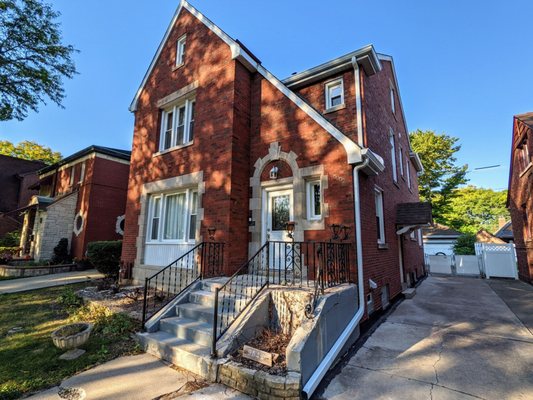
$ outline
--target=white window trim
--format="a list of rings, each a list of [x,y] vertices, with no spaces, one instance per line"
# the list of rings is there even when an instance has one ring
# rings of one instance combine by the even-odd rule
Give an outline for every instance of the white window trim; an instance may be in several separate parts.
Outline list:
[[[85,172],[86,166],[85,162],[82,162],[81,164],[80,177],[78,182],[80,185],[83,181],[85,176]]]
[[[400,174],[403,178],[404,174],[404,167],[403,158],[404,160],[403,152],[403,148],[401,145],[399,148],[399,158]]]
[[[396,141],[394,133],[391,127],[389,135],[389,141],[391,146],[391,150],[390,152],[391,156],[391,160],[392,174],[394,182],[397,183],[398,181],[397,161],[396,158]]]
[[[145,244],[188,244],[196,242],[195,238],[189,238],[190,226],[190,218],[192,210],[192,193],[197,192],[197,202],[198,200],[198,189],[194,188],[189,188],[176,191],[151,194],[148,201],[149,203],[149,208],[147,228],[145,239]],[[184,239],[163,239],[166,211],[166,199],[170,196],[177,195],[184,194],[186,195],[183,219],[184,223],[183,232],[184,230]],[[160,203],[159,225],[156,239],[151,239],[154,207],[154,198],[161,198]],[[198,215],[198,211],[194,214],[194,215]],[[197,211],[199,206],[197,203]]]
[[[395,90],[394,86],[392,82],[390,82],[390,86],[389,89],[390,95],[391,109],[393,114],[397,113],[396,112],[395,101]]]
[[[184,63],[184,59],[185,55],[182,46],[183,42],[186,50],[186,35],[183,35],[177,40],[176,45],[176,57],[175,66],[178,67],[182,66]]]
[[[322,219],[323,203],[322,185],[319,179],[314,179],[306,182],[306,186],[307,202],[306,201],[307,209],[307,219],[315,221]],[[320,190],[320,198],[321,214],[314,214],[315,204],[313,189],[313,186],[318,183]]]
[[[195,98],[191,97],[176,103],[161,110],[161,120],[160,135],[159,150],[158,154],[167,152],[188,146],[192,144],[194,140],[194,136],[191,141],[190,134],[190,128],[192,104],[196,102]],[[183,132],[184,142],[176,145],[177,127],[177,110],[183,106],[185,107],[184,134]],[[169,148],[165,148],[165,135],[167,128],[167,124],[168,120],[167,115],[172,111],[172,122],[171,145]]]
[[[340,78],[326,83],[325,86],[325,105],[326,111],[332,110],[344,107],[345,103],[344,92],[343,78]],[[330,92],[330,88],[334,87],[340,85],[341,91],[341,103],[337,105],[332,105],[331,102]]]
[[[380,216],[380,223],[379,230],[377,233],[377,244],[385,244],[386,242],[385,232],[384,215],[384,205],[383,192],[380,188],[376,187],[374,189],[374,196],[376,207],[376,217]],[[379,195],[379,203],[377,199]]]

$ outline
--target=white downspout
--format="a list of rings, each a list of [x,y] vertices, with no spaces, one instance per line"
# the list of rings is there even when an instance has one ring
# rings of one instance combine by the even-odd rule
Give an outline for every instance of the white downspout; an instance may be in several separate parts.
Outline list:
[[[355,226],[358,285],[358,309],[343,331],[307,382],[302,390],[304,397],[309,399],[314,392],[328,370],[329,370],[355,329],[356,329],[364,313],[365,307],[362,248],[361,225],[360,201],[359,178],[359,170],[366,166],[369,162],[367,157],[363,162],[353,167],[353,180],[354,204]]]

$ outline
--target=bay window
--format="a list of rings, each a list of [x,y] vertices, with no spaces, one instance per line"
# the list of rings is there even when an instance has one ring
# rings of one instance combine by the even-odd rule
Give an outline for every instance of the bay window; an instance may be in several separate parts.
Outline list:
[[[162,151],[191,143],[194,135],[194,121],[195,99],[188,99],[175,105],[162,110],[160,147],[159,150]]]
[[[156,242],[165,243],[181,243],[194,242],[196,236],[197,200],[198,196],[197,191],[190,189],[175,192],[153,195],[150,198],[149,204],[148,233],[147,242],[152,243]]]

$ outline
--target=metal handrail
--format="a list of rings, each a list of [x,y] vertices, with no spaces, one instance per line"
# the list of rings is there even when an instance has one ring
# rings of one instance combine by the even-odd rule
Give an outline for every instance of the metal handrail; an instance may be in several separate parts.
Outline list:
[[[222,272],[220,268],[223,264],[224,243],[210,242],[201,242],[189,250],[164,268],[149,277],[145,278],[142,319],[142,329],[148,320],[188,288],[199,279],[208,275],[213,276]],[[151,298],[153,301],[153,306],[149,311],[149,302]],[[186,268],[178,268],[185,263]],[[159,278],[162,279],[159,285]]]
[[[269,283],[269,247],[269,242],[267,241],[249,260],[242,264],[240,268],[220,287],[215,288],[213,323],[212,336],[212,347],[211,352],[212,356],[216,357],[216,344],[218,340],[230,327],[235,321],[257,296]],[[265,281],[257,291],[249,298],[244,306],[236,314],[233,310],[231,320],[227,314],[226,319],[226,325],[219,328],[218,310],[219,302],[220,292],[227,289],[229,287],[231,291],[231,284],[235,281],[237,276],[241,275],[249,266],[255,262],[256,258],[262,254],[266,248],[267,267],[266,270],[266,277]],[[222,314],[220,322],[223,323],[224,316]],[[252,278],[252,283],[254,283],[254,278]],[[225,300],[225,295],[222,299]]]

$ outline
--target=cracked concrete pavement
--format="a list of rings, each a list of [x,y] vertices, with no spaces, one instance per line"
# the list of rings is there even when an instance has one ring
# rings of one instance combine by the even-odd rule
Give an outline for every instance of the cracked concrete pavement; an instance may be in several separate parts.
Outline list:
[[[315,397],[330,399],[424,399],[439,400],[462,399],[517,399],[522,400],[533,399],[533,335],[486,281],[479,279],[444,277],[428,277],[417,290],[417,295],[411,300],[405,300],[369,338],[366,342]]]

